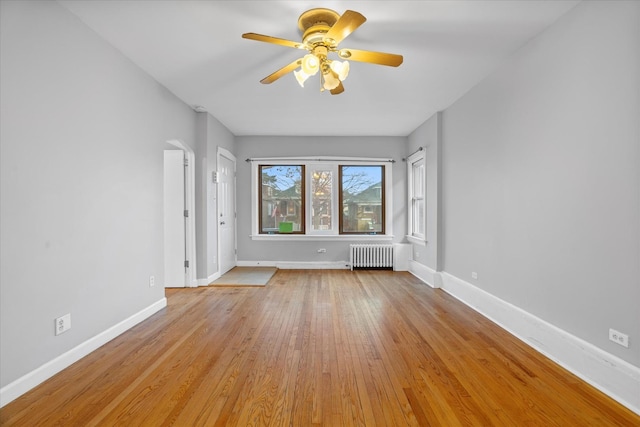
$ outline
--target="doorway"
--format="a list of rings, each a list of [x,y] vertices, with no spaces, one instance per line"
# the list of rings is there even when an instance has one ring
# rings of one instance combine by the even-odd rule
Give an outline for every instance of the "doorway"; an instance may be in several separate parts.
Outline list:
[[[164,287],[197,287],[195,257],[195,230],[194,215],[195,195],[193,163],[195,157],[192,150],[180,140],[170,140],[166,143],[175,148],[164,150]]]
[[[234,155],[226,149],[218,148],[217,164],[218,176],[218,213],[218,256],[219,274],[221,275],[237,265],[236,242],[236,159]]]

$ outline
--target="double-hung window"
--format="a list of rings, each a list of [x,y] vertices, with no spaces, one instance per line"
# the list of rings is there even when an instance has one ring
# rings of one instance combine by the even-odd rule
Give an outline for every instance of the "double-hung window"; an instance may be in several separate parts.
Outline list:
[[[425,189],[426,185],[425,164],[425,158],[424,151],[420,150],[407,158],[407,170],[408,174],[407,178],[408,186],[408,239],[418,243],[424,243],[426,238]]]
[[[391,207],[387,189],[391,179],[391,164],[389,160],[335,159],[286,159],[252,159],[252,173],[254,177],[253,218],[252,238],[282,238],[282,235],[315,238],[337,238],[358,235],[367,238],[392,238],[387,220]]]
[[[336,171],[334,165],[326,164],[314,164],[309,166],[309,201],[310,207],[309,212],[311,228],[309,234],[331,234],[335,228],[337,211],[337,207],[335,202],[336,188]]]

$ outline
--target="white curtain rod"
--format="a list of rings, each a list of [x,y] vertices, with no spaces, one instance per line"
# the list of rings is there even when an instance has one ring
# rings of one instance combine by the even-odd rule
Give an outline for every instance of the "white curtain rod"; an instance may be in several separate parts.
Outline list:
[[[386,162],[395,163],[395,159],[375,158],[353,157],[266,157],[262,158],[247,158],[246,161],[249,162],[253,162],[258,161],[262,162],[266,161],[270,162],[283,161],[289,162],[294,161],[303,161],[307,162],[311,161],[318,162],[334,162],[338,161],[345,162]]]
[[[402,159],[402,161],[406,161],[407,159],[408,158],[419,152],[424,150],[424,147],[420,146],[417,150],[412,153],[405,158]]]

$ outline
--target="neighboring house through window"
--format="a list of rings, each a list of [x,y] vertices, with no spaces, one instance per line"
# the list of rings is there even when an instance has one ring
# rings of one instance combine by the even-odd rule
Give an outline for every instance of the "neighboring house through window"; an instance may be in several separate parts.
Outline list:
[[[259,227],[260,233],[278,233],[282,232],[293,233],[305,233],[304,201],[304,187],[305,169],[303,165],[259,165],[259,171],[261,196],[259,201],[260,219]]]
[[[385,233],[384,214],[385,210],[384,183],[384,165],[339,165],[340,179],[340,204],[342,211],[340,226],[340,233]]]
[[[387,223],[387,213],[390,208],[390,202],[386,193],[387,183],[391,178],[391,167],[390,160],[334,159],[305,159],[276,159],[254,160],[252,164],[256,193],[253,205],[254,230],[252,237],[289,235],[326,237],[346,235],[378,236],[391,237],[389,231],[391,227]]]

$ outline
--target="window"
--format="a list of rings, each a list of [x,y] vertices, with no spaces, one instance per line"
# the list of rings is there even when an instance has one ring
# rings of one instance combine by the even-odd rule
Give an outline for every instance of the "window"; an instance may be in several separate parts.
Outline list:
[[[384,165],[366,166],[341,166],[339,167],[340,179],[340,205],[341,209],[340,234],[374,234],[379,233],[384,234],[384,215],[385,211],[384,200]]]
[[[279,233],[305,233],[304,201],[304,165],[259,165],[260,187],[259,212],[259,227],[260,233],[272,234]]]
[[[391,207],[385,189],[391,178],[391,165],[389,160],[372,159],[368,160],[300,159],[272,159],[265,159],[263,164],[258,160],[252,160],[252,173],[254,181],[252,238],[283,238],[287,236],[326,239],[361,235],[366,239],[386,240],[391,238],[391,228],[386,219],[391,218],[390,211]]]
[[[313,231],[328,231],[333,229],[333,205],[332,201],[334,193],[333,188],[333,177],[334,173],[332,168],[322,167],[316,167],[311,174],[311,222]]]
[[[408,182],[408,236],[410,240],[414,239],[419,242],[424,242],[426,234],[425,201],[425,160],[424,151],[420,150],[407,158]]]

